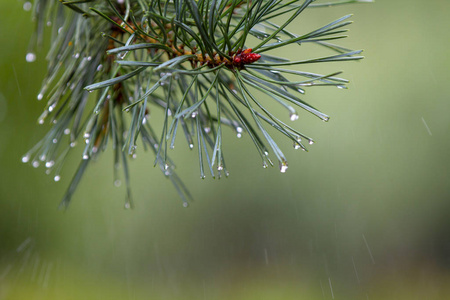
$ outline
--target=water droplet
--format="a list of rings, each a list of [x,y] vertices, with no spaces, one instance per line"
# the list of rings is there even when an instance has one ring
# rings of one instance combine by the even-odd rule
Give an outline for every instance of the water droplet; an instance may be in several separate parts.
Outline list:
[[[197,110],[196,112],[195,110],[193,113],[192,111],[191,118],[196,118],[196,117],[198,114]]]
[[[47,155],[43,154],[38,158],[42,161],[45,161],[46,160],[46,156]]]
[[[238,126],[237,128],[236,126],[236,130],[238,133],[242,133],[243,132],[243,128]]]
[[[54,164],[56,162],[52,161],[48,161],[47,163],[46,161],[45,167],[47,168],[51,168]]]
[[[98,65],[97,70],[97,71],[101,71],[103,69],[103,65],[102,64]]]
[[[295,121],[298,120],[299,117],[297,113],[293,112],[295,113],[290,113],[290,119],[291,121]]]
[[[145,116],[142,120],[142,124],[145,125],[147,122],[147,120]]]
[[[124,205],[125,210],[126,209],[130,209],[131,208],[131,204],[128,200]]]
[[[87,139],[90,137],[90,133],[89,132],[85,132],[83,136],[86,140]]]
[[[205,127],[204,129],[205,133],[210,133],[211,132],[211,128],[209,127]]]
[[[285,173],[288,168],[288,165],[286,161],[284,161],[280,163],[280,171],[281,173]]]
[[[118,179],[114,181],[114,185],[117,187],[119,187],[121,184],[121,180]]]
[[[296,149],[296,150],[301,148],[300,144],[298,142],[294,142],[294,149]]]
[[[40,164],[38,164],[40,163],[36,160],[32,162],[32,166],[35,168],[38,168]]]
[[[76,142],[71,142],[70,145],[71,148],[74,148],[76,146]]]
[[[167,112],[168,116],[172,116],[172,112],[171,109],[167,109],[169,110]]]
[[[38,121],[38,124],[42,125],[43,123],[44,125],[44,118],[40,118]]]
[[[340,89],[346,89],[346,87],[342,85],[338,85],[337,88]]]
[[[263,168],[267,168],[268,167],[268,163],[265,161],[263,161]]]
[[[137,158],[137,154],[135,152],[132,156],[132,159],[136,159]]]
[[[68,128],[67,128],[64,130],[64,134],[67,135],[71,134],[70,133],[70,129]]]
[[[30,11],[32,7],[32,6],[31,2],[28,2],[28,1],[23,4],[23,9],[26,11]]]
[[[22,162],[25,163],[27,163],[29,161],[30,157],[29,155],[24,155],[22,158]]]
[[[267,157],[269,154],[269,152],[268,151],[264,151],[264,153]]]
[[[46,25],[49,27],[53,24],[52,23],[51,21],[47,21]]]
[[[169,165],[166,163],[164,166],[164,170],[165,170],[169,169]]]
[[[90,158],[89,157],[87,154],[84,154],[82,158],[84,159],[82,160],[86,160]]]
[[[56,182],[60,181],[61,178],[60,175],[56,175],[55,177],[54,175],[54,181]]]
[[[237,133],[237,138],[241,138],[242,136],[242,134],[241,133]]]
[[[87,58],[87,61],[91,61],[92,59],[91,55],[90,57],[89,55]]]
[[[85,139],[85,143],[88,144],[89,144],[90,140],[89,139]]]
[[[51,173],[51,169],[48,169],[44,172],[48,175]]]
[[[26,54],[26,61],[32,63],[30,62],[34,62],[36,59],[36,54],[35,54],[31,52],[30,52]]]
[[[217,170],[221,171],[222,169],[223,171],[223,166],[224,165],[220,164],[217,166]]]
[[[60,27],[58,30],[58,34],[61,34],[62,30],[63,32],[63,27]]]
[[[188,202],[183,202],[183,207],[187,208],[189,206]]]
[[[80,53],[77,53],[72,56],[76,59],[78,59],[80,57]]]
[[[39,101],[43,99],[43,94],[41,93],[39,93],[37,97],[37,101],[38,99]]]
[[[205,179],[206,176],[205,175],[201,175],[200,177],[201,179]]]
[[[189,144],[189,148],[192,149],[194,148],[194,144],[190,143],[192,144]]]
[[[48,111],[51,112],[53,111],[56,105],[56,103],[52,104],[50,107],[49,105]]]
[[[315,143],[314,142],[313,140],[309,140],[309,144],[311,145]]]
[[[52,141],[55,145],[58,141],[55,137]]]

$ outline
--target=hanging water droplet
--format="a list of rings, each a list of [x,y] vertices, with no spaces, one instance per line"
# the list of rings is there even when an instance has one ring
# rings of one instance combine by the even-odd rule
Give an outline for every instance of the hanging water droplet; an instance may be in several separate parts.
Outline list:
[[[86,160],[90,158],[89,157],[87,154],[84,154],[82,158],[84,159],[82,160]]]
[[[188,202],[183,202],[183,207],[187,208],[189,206]]]
[[[46,25],[49,27],[53,24],[52,23],[51,21],[47,21]]]
[[[55,145],[58,141],[55,137],[52,141]]]
[[[98,147],[94,146],[92,149],[92,153],[97,153],[98,149]]]
[[[74,148],[76,146],[76,142],[71,142],[70,145],[71,148]]]
[[[83,136],[86,140],[87,139],[90,137],[90,133],[89,132],[85,132]]]
[[[53,103],[52,105],[48,107],[48,111],[51,112],[53,111],[56,106],[56,103]]]
[[[60,175],[56,175],[55,177],[54,175],[54,181],[56,182],[60,181],[61,178]]]
[[[114,181],[114,185],[117,187],[119,187],[121,184],[121,180],[118,179]]]
[[[298,142],[294,142],[294,149],[296,149],[296,150],[301,148],[300,144]]]
[[[264,151],[264,153],[267,157],[269,154],[269,152],[268,151]]]
[[[132,159],[136,159],[137,158],[137,154],[135,152],[132,156]]]
[[[241,133],[237,133],[237,138],[241,138],[242,136],[242,134]]]
[[[90,140],[91,139],[85,139],[85,143],[88,144],[89,144]]]
[[[223,165],[221,164],[220,163],[217,167],[218,172],[219,171],[223,170]]]
[[[124,205],[125,210],[126,209],[130,209],[131,208],[131,204],[128,200]]]
[[[204,129],[205,133],[210,133],[211,132],[211,128],[209,127],[205,127]]]
[[[72,56],[76,59],[78,59],[80,57],[80,53],[77,53]]]
[[[242,133],[243,132],[243,128],[238,126],[237,128],[236,126],[236,130],[238,133]]]
[[[346,89],[346,87],[342,85],[338,85],[337,88],[340,89]]]
[[[38,99],[39,101],[43,99],[43,94],[41,93],[39,93],[37,97],[37,101]]]
[[[46,160],[46,156],[47,155],[43,154],[38,158],[42,161],[45,161]]]
[[[35,168],[38,168],[40,164],[38,164],[40,163],[36,160],[32,162],[32,166]]]
[[[29,161],[30,157],[28,154],[26,155],[25,155],[22,157],[22,161],[23,163],[27,163]]]
[[[169,110],[167,112],[168,116],[172,116],[172,112],[171,109],[167,109]]]
[[[142,124],[145,125],[147,121],[145,115],[144,118],[142,120]]]
[[[294,112],[295,113],[290,113],[290,119],[291,121],[295,121],[298,120],[299,116],[298,114]]]
[[[280,171],[281,173],[285,173],[288,168],[288,165],[286,161],[282,161],[284,162],[280,162]]]
[[[48,176],[51,172],[51,169],[47,169],[46,171],[45,169],[45,172]]]
[[[199,112],[195,111],[191,113],[191,118],[197,118],[195,117],[199,114],[197,113]]]
[[[263,168],[267,168],[268,167],[268,163],[265,161],[263,161]]]
[[[92,59],[91,55],[90,57],[89,55],[87,58],[87,61],[91,61]]]
[[[102,63],[101,65],[100,63],[97,68],[97,71],[101,71],[103,67]]]
[[[315,143],[314,142],[313,140],[309,140],[309,144],[311,145]]]
[[[61,34],[62,30],[63,32],[63,27],[60,27],[58,30],[58,34]]]
[[[64,134],[67,135],[71,134],[70,133],[70,129],[68,128],[67,128],[64,130]]]
[[[31,52],[30,52],[26,54],[26,61],[30,63],[35,61],[36,59],[36,54],[35,54]]]
[[[205,179],[206,176],[205,175],[201,175],[200,177],[201,179]]]
[[[190,143],[192,144],[189,144],[189,148],[192,149],[194,148],[194,144]]]
[[[26,11],[30,11],[32,7],[32,6],[31,2],[28,2],[28,1],[24,3],[23,6],[23,10]]]
[[[47,168],[51,168],[54,164],[56,162],[52,161],[48,161],[47,163],[46,161],[45,167]]]

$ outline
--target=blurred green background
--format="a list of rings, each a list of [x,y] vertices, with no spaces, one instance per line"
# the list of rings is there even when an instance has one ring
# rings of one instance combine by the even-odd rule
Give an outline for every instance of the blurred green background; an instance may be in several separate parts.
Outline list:
[[[301,70],[329,72],[344,70],[344,77],[351,79],[350,89],[318,88],[309,89],[304,99],[331,116],[329,124],[302,113],[294,126],[317,140],[308,153],[293,149],[291,144],[279,139],[290,164],[287,173],[282,175],[277,168],[263,169],[248,135],[238,140],[232,132],[227,132],[226,153],[231,176],[221,180],[200,180],[196,153],[178,147],[171,156],[176,158],[179,173],[196,199],[186,210],[171,185],[152,164],[154,155],[142,153],[130,165],[136,209],[129,211],[123,209],[125,190],[112,184],[112,156],[110,150],[88,170],[67,212],[56,209],[80,158],[74,156],[65,166],[61,181],[56,183],[40,168],[36,169],[21,163],[21,156],[43,136],[48,128],[35,123],[44,105],[35,99],[45,72],[45,49],[38,50],[36,63],[26,63],[25,57],[33,27],[29,13],[22,9],[23,1],[0,0],[3,23],[0,37],[0,299],[323,299],[450,299],[450,144],[449,57],[450,0],[380,0],[376,3],[307,10],[293,27],[298,34],[354,12],[349,39],[340,43],[351,48],[364,48],[366,59],[360,62],[340,63],[305,66]],[[307,46],[290,48],[280,55],[291,57],[312,55]]]

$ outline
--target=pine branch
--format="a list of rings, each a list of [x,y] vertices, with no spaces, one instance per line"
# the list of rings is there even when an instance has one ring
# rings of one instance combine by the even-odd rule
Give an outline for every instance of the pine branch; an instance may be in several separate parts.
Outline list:
[[[47,56],[48,71],[37,100],[47,99],[46,107],[37,123],[51,122],[52,127],[46,136],[22,158],[23,162],[29,162],[36,168],[44,161],[47,174],[53,173],[55,181],[61,180],[60,171],[69,152],[84,138],[84,148],[81,163],[62,201],[62,207],[68,206],[75,190],[90,162],[111,145],[114,150],[114,184],[119,185],[117,170],[122,164],[127,190],[125,207],[132,207],[128,160],[136,157],[138,141],[155,155],[155,164],[172,183],[186,206],[192,197],[175,172],[175,165],[168,155],[169,150],[175,147],[177,134],[182,132],[190,150],[197,147],[201,179],[209,172],[212,177],[228,176],[223,149],[223,131],[230,127],[240,138],[245,132],[252,139],[264,167],[274,164],[272,158],[277,159],[281,173],[288,169],[287,159],[266,127],[271,127],[292,141],[295,149],[308,150],[303,143],[312,144],[311,138],[283,122],[254,96],[258,90],[287,110],[292,121],[298,119],[297,107],[327,121],[329,117],[301,99],[306,87],[321,86],[333,86],[344,89],[348,81],[337,76],[342,72],[316,74],[283,67],[362,59],[361,50],[354,51],[332,43],[344,38],[350,14],[310,32],[298,34],[289,31],[288,26],[310,8],[372,1],[337,1],[322,3],[309,0],[300,1],[256,0],[249,1],[223,0],[152,1],[146,0],[87,0],[69,1],[35,0],[33,18],[38,26],[31,44],[38,45],[42,42],[44,24],[50,24],[52,29],[51,47]],[[315,44],[335,52],[329,56],[296,60],[275,56],[278,49],[304,44]],[[162,113],[164,117],[161,133],[157,134],[149,120],[150,113]],[[249,35],[261,41],[255,45],[248,45]],[[275,23],[281,16],[286,20],[281,24]],[[31,51],[26,58],[32,62],[31,55]]]

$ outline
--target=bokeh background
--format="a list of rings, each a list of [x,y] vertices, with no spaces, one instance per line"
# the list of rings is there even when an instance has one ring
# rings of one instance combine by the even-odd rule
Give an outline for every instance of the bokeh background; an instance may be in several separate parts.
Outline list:
[[[341,43],[355,49],[364,48],[366,59],[360,62],[305,66],[302,70],[329,72],[344,70],[344,77],[351,79],[350,89],[314,88],[307,90],[306,100],[332,117],[330,123],[324,123],[303,112],[294,125],[317,140],[308,153],[293,149],[290,143],[279,139],[289,160],[289,170],[283,175],[276,168],[263,169],[248,135],[239,140],[231,131],[226,133],[226,154],[231,177],[219,180],[200,180],[196,153],[180,146],[174,151],[179,173],[196,199],[185,209],[171,185],[152,164],[154,155],[142,153],[130,164],[135,210],[123,210],[125,188],[113,186],[111,150],[91,166],[81,183],[68,210],[60,211],[57,207],[80,158],[74,155],[67,163],[60,182],[56,183],[43,171],[21,163],[21,157],[49,128],[36,123],[44,104],[35,100],[45,72],[45,47],[37,52],[37,62],[27,63],[28,42],[34,28],[29,12],[23,11],[23,1],[1,0],[2,24],[0,37],[0,299],[339,299],[450,299],[450,107],[449,94],[450,0],[380,0],[375,3],[309,10],[292,27],[299,33],[327,23],[349,13],[354,13],[349,39]],[[312,54],[306,47],[291,47],[281,54],[290,57]]]

